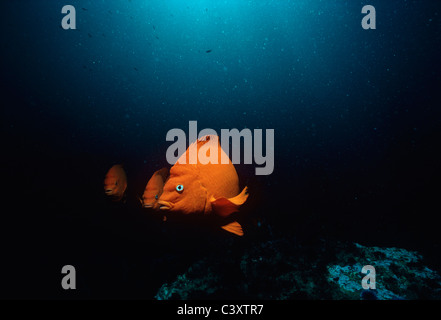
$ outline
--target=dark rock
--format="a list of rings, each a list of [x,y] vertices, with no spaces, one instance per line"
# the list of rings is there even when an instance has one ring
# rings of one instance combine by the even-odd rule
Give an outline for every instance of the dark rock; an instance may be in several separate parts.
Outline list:
[[[224,255],[220,258],[214,254],[197,261],[184,273],[171,283],[162,285],[155,297],[160,300],[175,299],[226,299],[330,299],[372,300],[403,299],[441,299],[441,277],[422,263],[422,256],[415,252],[397,248],[366,247],[358,244],[331,243],[322,239],[316,244],[296,244],[288,239],[282,238],[264,242],[249,248],[245,248],[242,255]],[[365,275],[361,271],[364,265],[371,265],[375,267],[376,275],[376,289],[363,290],[361,281]]]

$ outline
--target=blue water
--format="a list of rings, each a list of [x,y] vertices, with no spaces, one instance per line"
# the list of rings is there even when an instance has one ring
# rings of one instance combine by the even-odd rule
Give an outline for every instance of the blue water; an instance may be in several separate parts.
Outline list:
[[[49,213],[41,227],[57,231],[69,221],[77,221],[70,234],[96,228],[97,234],[104,233],[105,214],[96,216],[104,173],[114,163],[126,163],[133,194],[141,193],[150,174],[166,164],[165,152],[170,144],[165,138],[170,129],[179,128],[187,132],[189,121],[197,120],[199,129],[275,129],[275,169],[273,175],[256,177],[253,165],[237,165],[242,185],[249,184],[255,195],[250,210],[275,232],[313,237],[330,236],[376,243],[413,246],[431,253],[439,249],[433,220],[438,204],[439,163],[441,63],[439,58],[441,34],[440,7],[438,1],[381,1],[257,0],[253,1],[175,0],[79,1],[1,1],[1,26],[2,128],[5,144],[6,177],[10,180],[14,212],[21,212],[20,199],[42,204]],[[63,30],[61,8],[65,3],[76,6],[77,30]],[[375,5],[377,13],[377,30],[363,30],[361,8],[367,4]],[[80,261],[89,261],[77,252]],[[26,225],[27,214],[20,221]]]

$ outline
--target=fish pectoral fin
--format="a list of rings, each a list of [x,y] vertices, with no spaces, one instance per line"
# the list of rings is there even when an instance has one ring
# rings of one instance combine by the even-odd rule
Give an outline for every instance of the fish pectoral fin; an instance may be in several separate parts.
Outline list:
[[[243,236],[244,234],[242,227],[237,221],[234,221],[224,226],[221,226],[221,228],[231,233],[235,234],[239,236]]]
[[[248,192],[248,187],[245,187],[240,194],[235,197],[227,199],[229,200],[229,201],[238,206],[239,206],[246,202],[247,199],[249,195]]]
[[[226,217],[239,210],[239,207],[247,200],[248,196],[248,189],[246,186],[241,193],[235,197],[231,198],[224,198],[224,197],[216,199],[212,198],[210,199],[213,210],[216,214],[222,217]]]
[[[226,217],[239,210],[239,206],[235,204],[228,199],[223,197],[215,200],[212,200],[211,203],[213,210],[214,213],[222,217]]]

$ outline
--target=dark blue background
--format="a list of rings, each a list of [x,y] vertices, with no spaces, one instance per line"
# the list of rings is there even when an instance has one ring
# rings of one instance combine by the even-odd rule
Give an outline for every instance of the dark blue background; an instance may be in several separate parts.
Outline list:
[[[324,237],[370,245],[397,246],[422,252],[431,264],[438,267],[439,239],[438,235],[440,158],[440,10],[438,1],[190,1],[31,1],[1,1],[2,153],[2,180],[7,190],[3,198],[4,256],[5,297],[66,297],[59,284],[61,266],[72,263],[81,271],[79,297],[153,297],[160,285],[186,270],[193,260],[223,245],[229,236],[193,222],[164,224],[139,208],[136,198],[153,172],[166,164],[165,152],[170,144],[164,139],[169,129],[180,128],[187,131],[189,120],[197,120],[199,128],[275,129],[275,169],[272,175],[255,177],[253,166],[237,165],[241,186],[248,185],[252,194],[244,210],[245,239],[234,239],[233,246],[250,246],[269,237],[295,235],[306,244]],[[120,206],[105,202],[101,182],[110,165],[124,162],[129,178],[128,203]],[[361,29],[361,8],[368,3],[377,9],[377,30]],[[62,5],[71,4],[77,8],[77,30],[61,29]],[[34,285],[25,285],[30,266],[38,276]]]

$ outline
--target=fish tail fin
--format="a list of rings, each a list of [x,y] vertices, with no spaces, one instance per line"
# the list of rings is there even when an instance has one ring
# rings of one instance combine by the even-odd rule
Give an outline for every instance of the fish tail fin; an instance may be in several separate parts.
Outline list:
[[[228,232],[235,234],[239,236],[243,236],[244,234],[242,227],[237,221],[234,221],[230,223],[220,227],[223,229],[227,231]]]

